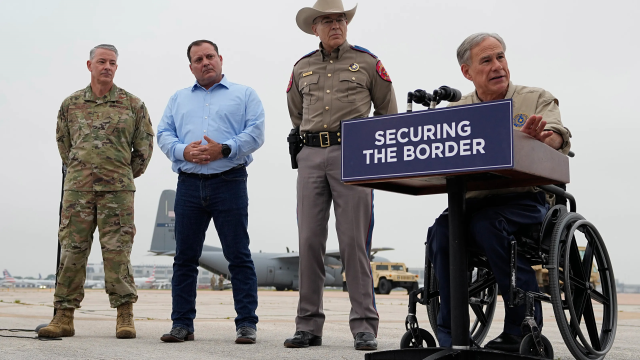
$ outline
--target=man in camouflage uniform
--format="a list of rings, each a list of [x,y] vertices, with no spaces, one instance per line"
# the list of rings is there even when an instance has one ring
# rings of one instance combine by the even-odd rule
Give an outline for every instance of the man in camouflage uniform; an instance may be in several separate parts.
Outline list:
[[[58,282],[54,296],[55,316],[49,325],[38,331],[40,337],[61,337],[74,335],[73,316],[75,308],[79,308],[84,296],[83,286],[86,278],[86,263],[90,252],[94,230],[98,227],[103,257],[105,277],[105,287],[112,308],[117,308],[116,338],[136,338],[136,333],[133,321],[132,305],[138,299],[129,258],[135,233],[134,216],[134,179],[144,173],[152,154],[153,144],[153,131],[146,107],[140,99],[113,84],[113,78],[117,69],[117,49],[111,45],[102,44],[92,49],[86,66],[91,73],[91,82],[89,86],[74,93],[63,101],[58,116],[56,137],[60,154],[67,171],[64,188],[61,222],[58,235],[62,250],[57,276]]]

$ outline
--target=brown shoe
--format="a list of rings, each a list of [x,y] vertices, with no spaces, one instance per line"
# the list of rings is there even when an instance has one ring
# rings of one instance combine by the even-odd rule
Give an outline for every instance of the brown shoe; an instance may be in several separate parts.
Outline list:
[[[136,331],[134,326],[133,311],[133,303],[128,302],[117,307],[117,318],[116,333],[116,337],[120,339],[127,339],[136,338]]]
[[[68,308],[66,309],[57,309],[53,318],[49,325],[43,328],[38,331],[38,336],[47,338],[62,337],[70,337],[75,335],[74,323],[73,322],[75,308]]]

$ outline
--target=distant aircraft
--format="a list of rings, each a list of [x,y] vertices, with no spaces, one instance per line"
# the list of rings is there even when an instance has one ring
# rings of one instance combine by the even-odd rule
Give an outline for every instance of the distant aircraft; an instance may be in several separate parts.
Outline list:
[[[154,284],[157,289],[171,289],[171,281],[167,279],[159,279],[161,280],[156,280],[156,282]]]
[[[134,278],[135,286],[140,289],[150,289],[154,286],[156,281],[155,276],[155,265],[152,273],[150,277],[144,277]]]
[[[273,286],[277,291],[289,290],[298,290],[298,281],[299,253],[289,251],[288,247],[286,253],[273,253],[251,252],[257,276],[258,286]],[[175,215],[174,211],[175,191],[171,190],[164,190],[161,194],[151,246],[149,251],[158,255],[175,256]],[[204,244],[199,263],[201,267],[218,275],[222,274],[230,280],[228,265],[221,248]],[[325,260],[325,286],[338,287],[343,287],[342,274],[342,265],[339,250],[326,251]],[[373,248],[371,257],[372,262],[376,253],[380,251],[393,250],[392,248]],[[389,260],[379,257],[375,257],[375,261],[387,261]]]
[[[3,287],[13,287],[16,281],[9,273],[8,270],[4,269],[3,272],[3,276],[4,276],[2,280],[0,280],[0,285]]]
[[[55,287],[55,281],[51,280],[44,280],[39,273],[39,279],[35,280],[29,279],[16,279],[11,276],[7,269],[4,269],[3,273],[5,277],[5,279],[2,284],[2,286],[7,286],[4,284],[9,284],[9,286],[18,287],[26,287],[47,288],[51,288]]]
[[[92,280],[86,279],[85,281],[84,288],[86,288],[99,289],[104,288],[104,280]]]

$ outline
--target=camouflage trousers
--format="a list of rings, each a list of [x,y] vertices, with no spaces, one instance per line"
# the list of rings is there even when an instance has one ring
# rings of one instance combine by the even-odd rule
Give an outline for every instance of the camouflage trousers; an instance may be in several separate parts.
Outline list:
[[[112,308],[128,302],[135,303],[138,299],[130,261],[130,255],[135,234],[134,215],[134,191],[92,192],[64,191],[61,220],[58,237],[61,245],[61,253],[60,266],[57,270],[58,282],[54,296],[54,307],[59,308],[79,308],[84,296],[84,285],[86,277],[86,267],[92,244],[94,231],[98,228],[102,252],[105,277],[105,290],[109,297],[110,304]]]

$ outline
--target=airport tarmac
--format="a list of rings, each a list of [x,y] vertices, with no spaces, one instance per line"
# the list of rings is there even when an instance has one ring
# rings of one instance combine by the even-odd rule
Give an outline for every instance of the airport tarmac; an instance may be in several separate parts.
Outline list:
[[[322,346],[303,349],[288,349],[283,347],[283,341],[295,332],[294,320],[298,298],[298,292],[259,291],[259,307],[258,342],[254,345],[236,345],[232,293],[228,291],[199,290],[197,301],[198,314],[195,323],[195,341],[182,343],[162,343],[158,338],[170,330],[171,290],[139,290],[139,302],[134,307],[138,339],[120,340],[115,338],[116,310],[110,308],[104,290],[87,290],[82,309],[76,311],[75,324],[76,336],[58,341],[41,341],[30,339],[0,337],[0,359],[60,359],[64,358],[91,359],[265,359],[364,359],[364,352],[354,350],[348,323],[350,305],[346,292],[325,290],[324,305],[326,319]],[[0,294],[0,328],[34,329],[39,324],[49,322],[53,313],[52,303],[53,293],[47,289],[1,289]],[[619,312],[617,333],[614,346],[607,359],[639,359],[640,348],[640,294],[618,294]],[[380,350],[398,349],[401,336],[405,333],[404,325],[407,309],[407,295],[403,290],[376,297],[380,320],[378,339]],[[544,304],[544,334],[551,340],[555,353],[555,359],[573,359],[562,339],[554,319],[551,305]],[[502,306],[500,302],[487,341],[501,333],[503,315]],[[418,314],[421,327],[429,329],[426,311],[423,307]],[[13,333],[0,330],[0,335],[35,336],[35,333]]]

